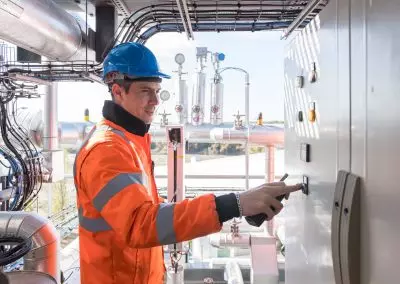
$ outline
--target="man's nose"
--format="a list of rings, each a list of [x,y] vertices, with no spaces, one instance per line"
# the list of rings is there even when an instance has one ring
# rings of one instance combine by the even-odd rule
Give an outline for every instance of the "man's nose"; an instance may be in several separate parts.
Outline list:
[[[158,94],[154,92],[154,94],[153,92],[149,103],[153,105],[158,105],[160,100],[159,97],[159,95]]]

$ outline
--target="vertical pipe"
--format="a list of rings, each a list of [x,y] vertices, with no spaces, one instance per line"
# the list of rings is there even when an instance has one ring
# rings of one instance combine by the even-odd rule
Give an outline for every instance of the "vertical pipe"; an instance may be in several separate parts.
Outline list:
[[[269,145],[267,146],[268,164],[268,182],[274,182],[275,178],[275,147],[271,145]]]
[[[275,178],[275,147],[271,145],[268,145],[265,150],[266,152],[266,182],[270,183],[274,182]],[[267,222],[266,227],[268,233],[271,237],[273,234],[274,228],[274,224],[273,220]]]
[[[44,124],[43,141],[43,150],[48,151],[56,150],[59,148],[58,141],[58,124],[57,105],[58,87],[58,83],[52,83],[51,85],[45,86],[46,90],[45,90],[44,113],[44,120],[45,126]]]
[[[245,164],[246,170],[245,168],[246,180],[246,184],[245,186],[246,190],[249,190],[249,143],[248,143],[250,135],[249,115],[249,87],[250,83],[249,79],[249,75],[246,71],[245,76],[245,112],[246,118],[247,136],[245,144],[246,157],[245,158]]]
[[[58,83],[52,83],[52,84],[45,86],[44,114],[44,119],[43,142],[43,151],[47,151],[50,152],[59,149],[58,138],[58,120],[57,109],[58,105],[57,101],[58,91]],[[51,189],[48,189],[48,216],[51,216],[52,212],[52,193]]]

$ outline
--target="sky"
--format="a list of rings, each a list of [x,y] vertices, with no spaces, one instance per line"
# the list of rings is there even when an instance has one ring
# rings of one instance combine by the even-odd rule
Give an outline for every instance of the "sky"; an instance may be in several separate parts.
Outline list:
[[[250,121],[256,120],[259,112],[263,113],[264,120],[283,120],[284,116],[283,100],[284,96],[283,79],[284,47],[288,42],[280,39],[281,32],[267,31],[269,32],[258,32],[194,33],[195,40],[188,40],[185,34],[171,33],[161,33],[154,36],[145,44],[155,53],[162,71],[172,75],[172,79],[163,81],[162,88],[169,91],[171,95],[171,99],[157,109],[162,113],[165,107],[167,112],[172,113],[175,105],[175,85],[177,75],[173,71],[178,70],[178,65],[174,62],[174,58],[177,53],[185,54],[186,60],[183,66],[184,72],[188,72],[189,108],[191,104],[193,78],[196,73],[196,47],[207,47],[210,52],[225,53],[225,60],[221,63],[221,67],[239,67],[245,69],[250,75]],[[85,107],[89,109],[91,121],[98,121],[101,117],[101,112],[104,101],[110,98],[107,88],[101,84],[84,82],[86,83],[58,83],[58,121],[82,121]],[[244,74],[236,71],[225,71],[223,75],[224,83],[224,121],[233,121],[233,114],[239,110],[241,114],[245,113],[245,95]],[[206,115],[206,122],[209,121],[210,83],[214,71],[211,62],[207,60]],[[41,108],[41,100],[29,101],[30,107]],[[172,122],[176,119],[171,116],[168,121]],[[160,117],[155,118],[158,122]]]

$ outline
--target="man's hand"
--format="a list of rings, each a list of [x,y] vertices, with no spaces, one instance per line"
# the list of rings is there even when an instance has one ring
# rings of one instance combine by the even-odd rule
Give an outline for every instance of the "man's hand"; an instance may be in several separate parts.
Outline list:
[[[282,210],[283,206],[281,202],[275,198],[282,195],[287,195],[291,193],[301,189],[301,184],[294,185],[290,186],[286,186],[284,182],[276,182],[274,183],[267,183],[254,188],[244,192],[239,195],[240,202],[243,212],[243,216],[250,216],[255,215],[260,213],[264,213],[268,216],[267,220],[270,220]],[[273,207],[276,210],[272,210]]]

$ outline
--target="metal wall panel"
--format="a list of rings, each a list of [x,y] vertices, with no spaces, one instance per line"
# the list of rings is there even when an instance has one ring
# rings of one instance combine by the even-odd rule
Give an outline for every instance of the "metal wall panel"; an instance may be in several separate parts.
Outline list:
[[[339,169],[350,170],[350,121],[349,32],[349,6],[346,0],[332,0],[314,21],[301,32],[293,38],[288,47],[285,62],[285,114],[286,118],[285,149],[285,162],[286,170],[291,176],[290,182],[302,182],[302,175],[308,175],[310,184],[309,189],[311,193],[307,196],[300,193],[293,195],[287,204],[285,226],[287,239],[286,248],[286,268],[285,284],[331,284],[335,283],[333,272],[331,245],[331,213],[337,173]],[[301,161],[299,155],[300,143],[309,143],[311,147],[311,155],[309,163]],[[317,121],[313,123],[307,120],[308,104],[315,101]],[[313,83],[308,82],[308,74],[313,61],[317,65],[317,80]],[[295,88],[295,78],[299,75],[305,75],[304,89]],[[304,122],[296,121],[297,113],[301,109],[304,113]]]
[[[367,39],[367,63],[366,91],[364,99],[365,103],[360,105],[360,111],[365,113],[366,136],[365,151],[365,187],[363,195],[363,210],[362,229],[364,233],[362,239],[362,256],[363,284],[384,283],[399,283],[399,265],[397,260],[400,252],[399,238],[400,234],[399,218],[400,214],[400,187],[399,182],[400,142],[400,33],[399,25],[400,21],[400,0],[365,0],[364,5],[366,13]],[[362,152],[352,158],[353,160],[362,159]],[[353,123],[353,131],[359,125]],[[363,72],[361,65],[357,72]],[[360,145],[352,145],[357,148]],[[353,171],[359,170],[354,167]]]

